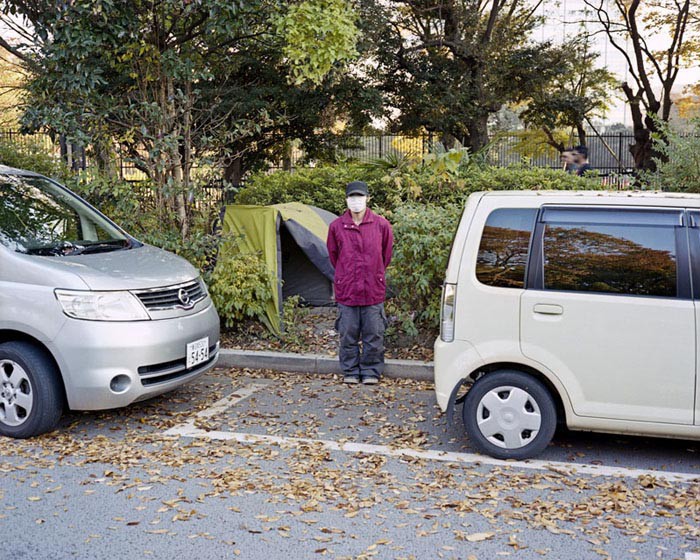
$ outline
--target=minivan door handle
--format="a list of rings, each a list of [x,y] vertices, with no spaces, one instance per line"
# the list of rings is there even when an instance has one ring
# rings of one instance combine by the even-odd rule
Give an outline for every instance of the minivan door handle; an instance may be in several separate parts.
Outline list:
[[[551,304],[535,304],[533,308],[534,312],[539,314],[554,315],[559,315],[563,314],[563,307],[559,305]]]

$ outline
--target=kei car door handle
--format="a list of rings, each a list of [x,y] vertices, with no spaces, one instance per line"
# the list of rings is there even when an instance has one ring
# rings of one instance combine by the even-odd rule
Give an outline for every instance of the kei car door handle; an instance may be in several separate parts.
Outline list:
[[[534,304],[533,310],[535,313],[549,315],[559,315],[563,314],[563,307],[559,305],[551,304]]]

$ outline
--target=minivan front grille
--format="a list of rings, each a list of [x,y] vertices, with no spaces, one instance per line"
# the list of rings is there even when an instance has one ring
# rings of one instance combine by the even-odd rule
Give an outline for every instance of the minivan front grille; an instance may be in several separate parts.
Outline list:
[[[145,366],[138,367],[138,372],[143,386],[148,386],[173,380],[184,376],[207,367],[215,360],[218,354],[219,347],[218,343],[209,348],[209,359],[205,362],[199,364],[189,369],[186,368],[186,358]]]
[[[199,280],[195,280],[187,283],[160,288],[136,291],[134,293],[148,310],[155,311],[159,310],[182,309],[190,309],[200,301],[206,297],[206,292],[203,283]]]

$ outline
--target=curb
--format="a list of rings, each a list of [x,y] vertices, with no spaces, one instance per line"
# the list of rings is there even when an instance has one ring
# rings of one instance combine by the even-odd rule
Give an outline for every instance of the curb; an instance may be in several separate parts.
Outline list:
[[[229,349],[220,349],[217,367],[228,367],[258,369],[267,369],[284,372],[327,374],[341,374],[340,364],[337,357],[318,354],[302,354],[278,352]],[[385,377],[429,381],[433,381],[433,362],[409,360],[387,359],[384,373]]]

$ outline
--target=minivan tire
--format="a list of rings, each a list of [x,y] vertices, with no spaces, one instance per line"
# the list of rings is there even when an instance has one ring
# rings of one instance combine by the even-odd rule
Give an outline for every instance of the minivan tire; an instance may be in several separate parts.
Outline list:
[[[549,391],[542,383],[532,376],[522,372],[513,370],[502,370],[486,374],[475,382],[467,393],[463,408],[463,419],[468,437],[475,447],[482,453],[501,459],[513,459],[520,460],[530,458],[539,454],[546,448],[555,433],[557,420],[555,403]]]
[[[29,438],[53,430],[58,423],[63,411],[65,401],[63,388],[59,376],[59,372],[55,364],[45,351],[30,343],[22,341],[13,341],[0,344],[0,435],[16,438]]]

